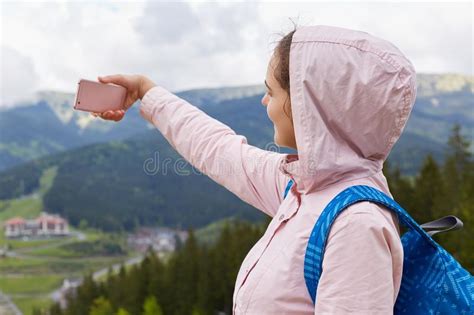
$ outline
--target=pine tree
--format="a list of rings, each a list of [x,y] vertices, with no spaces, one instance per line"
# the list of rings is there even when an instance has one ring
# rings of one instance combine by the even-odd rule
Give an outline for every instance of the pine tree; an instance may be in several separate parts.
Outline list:
[[[107,299],[102,296],[101,296],[94,300],[94,301],[90,311],[89,315],[113,315],[113,309],[110,303]]]
[[[143,307],[143,315],[163,315],[163,312],[160,306],[159,306],[155,297],[151,295],[152,296],[148,296],[145,301]]]
[[[456,233],[460,242],[459,246],[461,250],[457,253],[457,257],[463,266],[471,272],[471,274],[474,274],[474,241],[473,237],[474,233],[474,196],[473,181],[471,178],[471,185],[468,189],[464,190],[460,202],[458,211],[463,222],[463,227],[461,231],[456,231],[452,233]]]
[[[235,253],[234,248],[234,242],[229,224],[227,221],[221,231],[220,236],[215,245],[212,257],[215,259],[215,270],[213,271],[215,274],[215,281],[212,290],[215,290],[218,296],[214,307],[219,310],[228,313],[230,312],[232,304],[232,293],[233,287],[232,285],[234,276],[232,270],[233,256]]]
[[[394,166],[386,160],[384,164],[383,171],[388,183],[389,189],[392,195],[394,200],[402,206],[411,216],[416,217],[416,206],[414,203],[414,195],[415,193],[412,182],[409,178],[401,175],[400,169],[398,166]],[[408,229],[401,223],[399,225],[401,235],[403,235]]]
[[[215,279],[215,272],[216,268],[215,259],[206,245],[201,246],[201,252],[199,266],[199,279],[197,285],[197,301],[193,312],[197,311],[203,314],[213,314],[213,305],[215,305],[215,285],[214,287]]]
[[[61,308],[59,304],[60,303],[54,303],[50,308],[49,313],[45,313],[45,314],[52,315],[62,315],[63,313]],[[38,314],[42,314],[41,312]]]
[[[148,266],[149,270],[148,272],[149,276],[149,279],[147,291],[149,295],[154,295],[159,303],[163,299],[164,301],[167,290],[164,277],[164,273],[166,272],[165,266],[163,262],[152,249],[151,251],[147,253],[150,262]]]
[[[119,308],[116,314],[117,315],[130,315],[130,313],[124,309],[123,308]]]
[[[460,191],[461,193],[463,183],[467,183],[467,180],[471,177],[469,173],[472,172],[472,155],[469,150],[470,144],[469,140],[464,137],[461,133],[461,127],[459,124],[455,124],[452,129],[452,133],[448,141],[448,143],[445,161],[443,169],[446,182],[446,197],[449,203],[455,208],[460,198]]]
[[[474,242],[472,236],[474,232],[474,162],[472,158],[472,154],[469,150],[471,144],[468,138],[464,137],[461,133],[461,128],[459,124],[455,124],[448,142],[448,149],[443,168],[443,172],[445,183],[444,201],[448,209],[447,214],[452,214],[457,216],[463,223],[463,228],[459,231],[455,231],[443,234],[439,238],[440,244],[444,247],[467,268],[473,272],[474,268]]]
[[[135,265],[130,268],[126,276],[122,285],[127,288],[127,293],[124,297],[124,299],[122,302],[122,306],[128,310],[133,314],[140,314],[142,309],[143,303],[145,298],[148,294],[147,290],[148,284],[148,279],[147,272],[145,267],[147,263],[140,265]]]
[[[415,190],[413,203],[413,210],[415,218],[420,224],[437,219],[441,215],[446,215],[443,202],[444,198],[444,191],[443,187],[444,185],[439,167],[436,162],[430,154],[428,154],[423,162],[421,170],[415,180]]]
[[[197,301],[197,285],[199,278],[199,270],[200,250],[195,237],[193,229],[188,229],[188,237],[182,248],[178,254],[178,266],[176,278],[179,283],[176,284],[178,288],[177,295],[177,309],[174,311],[179,314],[190,313],[192,307]]]
[[[67,312],[64,313],[67,315],[80,315],[89,314],[89,309],[92,304],[96,298],[98,298],[101,294],[99,285],[97,285],[93,279],[92,274],[88,274],[90,275],[85,276],[81,285],[77,289],[76,294],[71,294],[66,297],[68,307]]]
[[[402,175],[398,166],[392,167],[386,160],[385,162],[383,170],[386,176],[390,191],[394,199],[406,210],[411,214],[415,211],[414,196],[414,190],[412,181],[408,178]]]

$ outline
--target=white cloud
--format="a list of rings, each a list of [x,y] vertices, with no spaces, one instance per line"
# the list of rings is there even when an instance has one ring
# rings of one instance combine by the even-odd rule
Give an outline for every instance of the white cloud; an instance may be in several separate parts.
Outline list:
[[[291,17],[299,25],[322,24],[359,29],[388,40],[400,48],[414,64],[419,73],[437,73],[452,72],[472,75],[472,2],[451,3],[363,2],[230,2],[118,2],[106,1],[88,2],[84,1],[24,2],[1,2],[1,61],[1,87],[0,104],[4,105],[25,99],[34,91],[43,89],[75,92],[77,81],[81,78],[96,80],[97,76],[118,73],[141,73],[173,91],[191,88],[262,83],[270,55],[279,35],[292,29]]]
[[[29,102],[38,85],[39,77],[35,70],[32,60],[15,49],[1,45],[0,49],[1,53],[1,76],[0,95],[4,106],[12,106],[15,104],[22,102]]]

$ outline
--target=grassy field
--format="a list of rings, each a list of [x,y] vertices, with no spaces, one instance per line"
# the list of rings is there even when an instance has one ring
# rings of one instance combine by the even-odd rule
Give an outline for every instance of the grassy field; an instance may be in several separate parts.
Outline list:
[[[28,241],[5,239],[3,229],[0,232],[0,247],[7,247],[15,253],[16,257],[0,257],[0,291],[8,295],[25,315],[31,315],[34,307],[41,308],[48,307],[52,302],[50,298],[51,292],[59,288],[65,278],[80,277],[111,265],[122,262],[137,254],[132,252],[117,256],[108,256],[95,253],[91,257],[80,252],[68,250],[66,245],[84,242],[92,242],[105,239],[110,240],[111,235],[92,229],[81,231],[70,228],[73,233],[81,233],[85,239],[79,239],[76,234],[70,237]],[[0,201],[0,224],[12,217],[19,216],[29,219],[38,216],[43,209],[42,197],[50,188],[56,174],[56,168],[50,168],[45,171],[40,181],[41,185],[38,191],[34,194],[17,199]],[[118,235],[113,238],[124,242],[124,235]]]
[[[33,218],[39,215],[42,207],[42,201],[39,195],[35,195],[37,194],[31,196],[20,199],[6,200],[0,200],[0,221],[5,221],[10,218],[18,216],[25,218]]]
[[[121,263],[127,259],[132,257],[137,253],[128,253],[127,255],[115,256],[97,256],[89,257],[79,254],[69,255],[68,252],[60,248],[62,242],[56,240],[56,243],[47,243],[49,247],[42,249],[37,249],[33,246],[21,246],[21,257],[9,257],[0,259],[0,291],[10,296],[15,303],[25,315],[31,314],[34,307],[44,307],[50,305],[51,301],[49,297],[50,293],[60,287],[65,278],[73,278],[82,276],[117,263]],[[91,239],[97,239],[97,233],[93,233]]]
[[[0,278],[0,286],[3,291],[7,292],[12,295],[27,294],[36,294],[45,292],[52,291],[61,285],[63,278],[59,275],[52,274],[50,275],[13,275]]]
[[[47,296],[43,296],[45,297],[13,297],[12,299],[15,304],[19,306],[20,310],[26,315],[31,314],[31,310],[35,308],[40,309],[46,309],[50,307],[51,301],[49,297]]]
[[[137,253],[128,253],[127,255],[115,256],[97,256],[89,257],[78,254],[70,255],[60,247],[62,243],[58,240],[56,244],[48,244],[49,247],[39,250],[34,247],[25,246],[21,247],[21,257],[11,257],[0,259],[0,290],[11,297],[16,305],[27,315],[31,314],[34,306],[39,307],[45,307],[51,303],[49,294],[61,286],[64,279],[79,277],[117,263],[120,263],[131,257]],[[93,233],[91,239],[97,239],[97,234]]]

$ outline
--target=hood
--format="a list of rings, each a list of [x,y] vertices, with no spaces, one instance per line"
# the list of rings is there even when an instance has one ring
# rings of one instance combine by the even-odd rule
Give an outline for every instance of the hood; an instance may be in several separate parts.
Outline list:
[[[302,27],[294,32],[292,40],[289,66],[291,107],[297,147],[297,154],[286,154],[279,167],[280,171],[290,176],[294,181],[296,191],[303,194],[313,191],[320,190],[333,183],[368,177],[382,170],[383,163],[403,131],[415,101],[416,93],[416,73],[414,67],[398,48],[389,42],[371,35],[366,32],[324,25]]]

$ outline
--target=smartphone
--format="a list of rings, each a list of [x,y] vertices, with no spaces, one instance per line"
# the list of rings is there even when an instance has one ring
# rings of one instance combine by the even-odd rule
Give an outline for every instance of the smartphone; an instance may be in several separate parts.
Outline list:
[[[127,91],[126,87],[110,83],[107,84],[84,79],[79,80],[74,103],[74,109],[90,112],[100,113],[109,110],[116,110],[125,109],[125,102]]]

